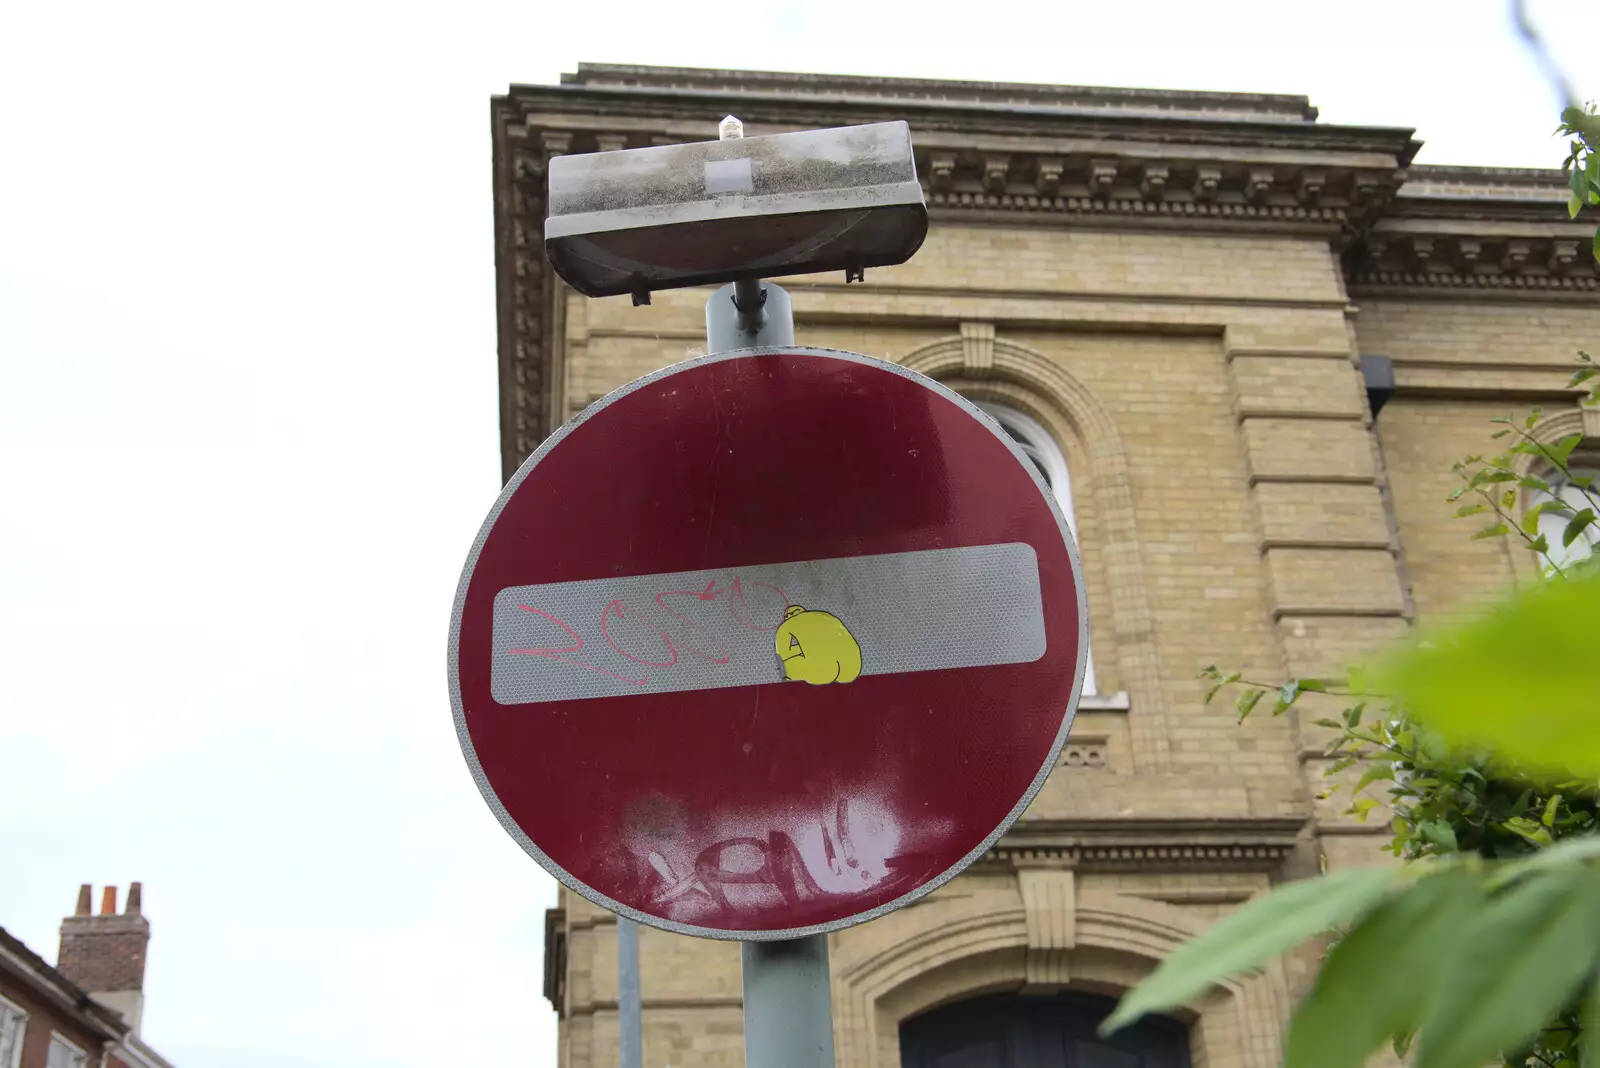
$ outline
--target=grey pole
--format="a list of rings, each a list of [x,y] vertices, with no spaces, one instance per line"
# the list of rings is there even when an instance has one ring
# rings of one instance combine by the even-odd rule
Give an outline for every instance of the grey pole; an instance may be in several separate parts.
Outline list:
[[[796,940],[742,943],[743,1001],[746,1068],[834,1068],[830,981],[826,935],[815,935]],[[793,313],[787,292],[767,281],[744,280],[718,289],[706,304],[708,353],[760,346],[794,345]]]
[[[638,923],[625,917],[617,916],[618,969],[619,973],[619,1055],[620,1068],[642,1068],[641,992]]]
[[[795,344],[792,306],[788,292],[771,282],[749,279],[723,286],[712,295],[706,305],[708,352],[713,353],[735,349],[762,346],[787,346]]]
[[[826,935],[815,935],[793,940],[742,943],[745,1068],[833,1068],[835,1063],[831,1011],[830,983]]]
[[[831,992],[826,935],[816,935],[794,940],[742,943],[742,971],[746,1068],[831,1068],[835,1065],[831,1009]],[[773,283],[745,278],[717,290],[707,302],[707,352],[715,353],[742,348],[794,345],[795,341],[792,306],[788,293]],[[728,115],[719,128],[720,138],[742,137],[742,123]]]

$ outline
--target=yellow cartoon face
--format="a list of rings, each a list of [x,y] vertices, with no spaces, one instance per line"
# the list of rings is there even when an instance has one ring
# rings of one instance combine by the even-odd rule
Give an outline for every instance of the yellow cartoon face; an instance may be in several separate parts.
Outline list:
[[[776,652],[782,663],[786,680],[807,682],[816,685],[853,682],[861,673],[862,654],[858,643],[842,621],[830,613],[791,605],[775,636]]]

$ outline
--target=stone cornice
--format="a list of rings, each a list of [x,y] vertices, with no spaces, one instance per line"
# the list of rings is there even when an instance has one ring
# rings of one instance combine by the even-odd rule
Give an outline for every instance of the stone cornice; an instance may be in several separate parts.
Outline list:
[[[833,98],[855,96],[901,101],[929,100],[973,102],[999,106],[1041,104],[1167,115],[1178,114],[1241,117],[1301,122],[1314,121],[1318,113],[1305,96],[988,82],[714,69],[680,68],[580,63],[577,71],[561,75],[562,85],[602,86],[674,89],[722,89],[779,91],[792,96]]]
[[[1344,258],[1351,295],[1589,300],[1600,297],[1600,277],[1590,248],[1598,213],[1588,209],[1575,220],[1568,218],[1566,181],[1562,171],[1427,166],[1410,168],[1405,186]]]
[[[1098,871],[1131,871],[1182,868],[1265,871],[1276,870],[1296,847],[1303,819],[1169,820],[1023,820],[1016,824],[982,860],[987,864],[1014,868],[1040,865]]]

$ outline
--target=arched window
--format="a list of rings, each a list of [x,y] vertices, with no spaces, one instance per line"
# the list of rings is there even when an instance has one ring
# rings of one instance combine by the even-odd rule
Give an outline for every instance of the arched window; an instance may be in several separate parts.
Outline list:
[[[1567,546],[1563,545],[1564,533],[1574,514],[1594,507],[1594,501],[1600,497],[1600,471],[1574,468],[1570,470],[1573,478],[1592,479],[1587,494],[1566,476],[1557,473],[1548,480],[1554,495],[1572,508],[1572,513],[1542,512],[1539,517],[1538,533],[1545,536],[1550,560],[1561,566],[1587,558],[1600,546],[1600,524],[1589,525]],[[1551,499],[1551,495],[1536,491],[1529,502],[1531,506]]]
[[[902,1068],[1190,1068],[1187,1031],[1178,1021],[1151,1016],[1105,1040],[1098,1037],[1094,1028],[1113,1010],[1115,999],[1084,994],[1065,994],[1053,996],[1002,995],[959,1002],[907,1020],[900,1027]]]
[[[1018,445],[1034,464],[1055,496],[1075,540],[1081,542],[1074,514],[1069,473],[1064,454],[1049,431],[1035,419],[1010,407],[986,401],[972,401],[975,405],[996,421]],[[1086,660],[1083,694],[1090,695],[1097,693],[1092,648]]]

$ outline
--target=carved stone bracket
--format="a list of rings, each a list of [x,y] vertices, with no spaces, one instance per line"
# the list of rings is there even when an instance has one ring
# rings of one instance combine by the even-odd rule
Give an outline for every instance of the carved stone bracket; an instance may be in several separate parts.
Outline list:
[[[1116,160],[1096,159],[1090,165],[1087,184],[1090,195],[1101,200],[1109,198],[1117,178],[1118,166]]]
[[[1158,201],[1163,198],[1169,174],[1169,168],[1165,165],[1148,164],[1142,168],[1142,175],[1140,185],[1141,194],[1147,199]]]
[[[1249,172],[1245,185],[1245,196],[1248,201],[1255,204],[1266,203],[1272,191],[1274,183],[1274,173],[1269,169],[1253,169]]]
[[[1042,156],[1036,162],[1036,185],[1039,192],[1044,195],[1053,197],[1059,189],[1064,171],[1064,161],[1058,157]]]
[[[980,380],[989,378],[993,374],[995,329],[992,323],[966,322],[960,324],[960,334],[962,341],[963,373],[965,377]]]
[[[986,189],[996,192],[1003,192],[1007,187],[1008,183],[1011,159],[1009,155],[1000,154],[984,156],[984,171],[983,183]]]
[[[1060,868],[1021,866],[1018,871],[1018,881],[1023,904],[1027,939],[1025,963],[1027,988],[1038,993],[1054,992],[1070,981],[1070,952],[1076,945],[1076,892],[1074,871]]]

